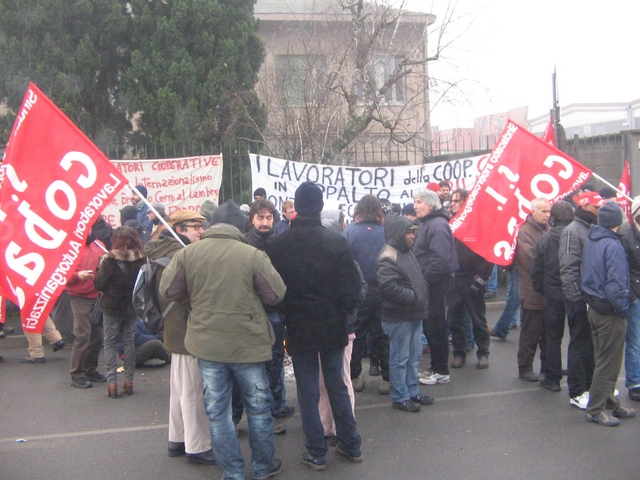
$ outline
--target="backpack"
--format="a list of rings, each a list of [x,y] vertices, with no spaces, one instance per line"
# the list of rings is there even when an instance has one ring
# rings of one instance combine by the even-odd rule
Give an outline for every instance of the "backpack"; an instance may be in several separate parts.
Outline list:
[[[151,334],[155,334],[164,330],[164,319],[175,302],[171,302],[164,311],[161,311],[158,296],[155,279],[155,275],[159,267],[166,268],[171,259],[167,257],[163,257],[155,259],[149,259],[147,256],[147,261],[140,269],[133,290],[132,301],[136,314],[146,325]]]

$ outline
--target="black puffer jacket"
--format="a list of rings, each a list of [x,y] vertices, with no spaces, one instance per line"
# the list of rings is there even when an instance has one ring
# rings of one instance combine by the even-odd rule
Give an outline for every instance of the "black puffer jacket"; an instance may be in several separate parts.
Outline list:
[[[622,240],[623,245],[628,258],[631,288],[630,293],[630,302],[633,303],[636,299],[640,298],[640,232],[637,224],[634,223],[626,233]]]
[[[391,214],[387,216],[384,228],[385,237],[387,242],[380,253],[377,263],[377,277],[379,292],[383,300],[382,307],[382,319],[386,322],[417,321],[423,320],[426,314],[428,294],[427,286],[418,263],[415,257],[405,242],[405,236],[412,223],[408,218]]]
[[[287,328],[286,339],[287,348],[290,352],[318,350],[345,347],[348,342],[347,314],[356,307],[360,295],[361,279],[346,240],[340,235],[327,228],[323,227],[319,216],[299,216],[292,221],[291,229],[269,239],[266,251],[275,267],[287,286],[285,298],[278,308],[284,315],[285,324]]]
[[[455,273],[459,268],[454,239],[449,224],[449,216],[443,207],[430,213],[421,221],[420,226],[416,233],[416,238],[413,249],[413,253],[417,259],[428,282],[441,281],[443,275],[449,275]]]
[[[94,287],[103,293],[100,305],[102,312],[115,316],[118,315],[132,314],[134,311],[132,301],[133,288],[140,268],[146,261],[145,257],[141,254],[136,255],[132,250],[114,250],[104,255],[101,260],[96,277],[94,279]],[[120,268],[118,262],[122,262],[124,269]]]

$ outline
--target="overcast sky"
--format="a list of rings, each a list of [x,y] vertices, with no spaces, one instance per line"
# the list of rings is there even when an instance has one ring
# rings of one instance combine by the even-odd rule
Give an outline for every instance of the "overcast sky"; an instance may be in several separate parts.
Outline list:
[[[529,119],[547,113],[552,106],[552,74],[555,66],[557,72],[560,106],[575,103],[628,102],[640,98],[640,60],[637,55],[638,25],[640,18],[640,0],[609,0],[605,2],[589,2],[574,0],[538,0],[534,2],[519,0],[457,0],[456,21],[448,27],[448,39],[461,35],[444,54],[445,59],[429,65],[432,78],[458,83],[449,100],[435,105],[432,112],[432,125],[443,128],[472,126],[473,118],[522,106],[529,106]],[[440,23],[449,0],[410,0],[410,9],[435,12]],[[432,96],[432,103],[438,99]]]

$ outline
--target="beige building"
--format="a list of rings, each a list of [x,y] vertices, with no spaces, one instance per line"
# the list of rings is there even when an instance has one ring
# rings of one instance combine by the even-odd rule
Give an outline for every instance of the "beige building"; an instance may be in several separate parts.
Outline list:
[[[258,0],[254,14],[260,21],[259,33],[265,45],[266,57],[256,89],[268,112],[268,127],[265,133],[266,148],[263,153],[298,161],[363,165],[423,163],[430,142],[427,46],[427,27],[436,20],[432,15],[399,11],[364,3],[362,12],[342,8],[337,0]]]

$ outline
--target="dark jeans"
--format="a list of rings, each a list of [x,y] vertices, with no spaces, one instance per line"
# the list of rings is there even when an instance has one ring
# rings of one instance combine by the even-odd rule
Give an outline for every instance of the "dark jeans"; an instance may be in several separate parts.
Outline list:
[[[573,398],[579,396],[586,391],[590,391],[594,368],[594,363],[593,342],[590,323],[587,313],[587,304],[582,300],[575,302],[566,301],[565,305],[568,321],[570,339],[568,349],[568,375],[567,379],[569,392],[569,396]]]
[[[562,362],[561,345],[564,332],[565,318],[566,314],[564,300],[560,299],[545,298],[545,305],[543,310],[545,338],[546,342],[546,358],[544,374],[547,382],[553,384],[558,385],[562,378]]]
[[[478,347],[477,352],[477,358],[489,356],[490,335],[488,331],[486,317],[486,306],[484,298],[484,291],[474,291],[465,286],[458,286],[458,288],[452,289],[449,294],[449,315],[451,322],[450,328],[452,336],[453,355],[464,359],[466,356],[467,344],[467,338],[465,326],[465,312],[467,312],[471,319],[474,340]]]
[[[517,356],[519,370],[521,374],[533,369],[533,362],[538,344],[540,347],[541,372],[546,372],[546,341],[544,327],[544,319],[543,310],[523,309],[523,325],[520,333],[519,344],[519,348]]]
[[[358,434],[348,391],[342,376],[344,347],[317,351],[291,352],[296,381],[298,399],[303,430],[305,435],[305,446],[310,455],[315,458],[325,459],[328,447],[324,440],[324,430],[318,409],[319,397],[319,369],[321,364],[323,376],[335,422],[337,435],[340,447],[353,456],[360,456],[361,439]],[[320,355],[320,364],[317,360]]]
[[[367,338],[370,334],[373,338],[373,351],[370,358],[371,364],[375,364],[379,363],[382,378],[387,381],[389,380],[389,340],[388,336],[384,334],[381,324],[381,310],[382,300],[378,292],[377,284],[369,284],[366,297],[363,305],[358,309],[356,329],[355,333],[356,337],[353,344],[353,350],[350,364],[351,378],[356,379],[361,375],[362,369],[362,361],[367,351]]]
[[[429,287],[429,301],[427,318],[423,322],[423,327],[431,352],[431,370],[438,374],[449,375],[448,356],[449,358],[449,348],[447,332],[445,298],[451,278],[449,275],[438,275],[432,277],[428,283]]]

